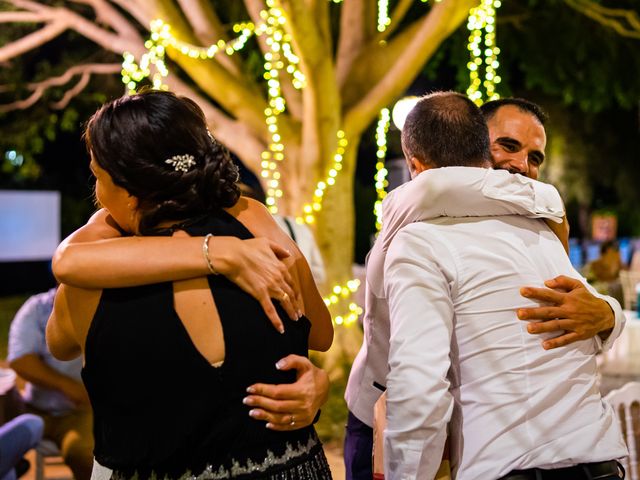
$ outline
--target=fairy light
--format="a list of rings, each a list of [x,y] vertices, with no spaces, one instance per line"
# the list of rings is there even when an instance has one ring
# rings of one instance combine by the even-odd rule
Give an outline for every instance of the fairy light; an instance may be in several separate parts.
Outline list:
[[[387,177],[388,171],[385,167],[385,161],[387,149],[387,134],[390,123],[390,112],[388,108],[383,108],[380,113],[376,129],[376,141],[377,145],[376,160],[375,186],[377,194],[377,198],[374,204],[374,212],[376,219],[376,230],[380,231],[382,224],[382,202],[387,193],[386,188],[388,185]]]
[[[140,82],[150,76],[154,89],[168,89],[163,80],[170,74],[165,62],[166,49],[170,47],[184,55],[196,59],[213,59],[220,51],[230,56],[243,48],[248,40],[253,34],[262,34],[262,27],[258,30],[252,22],[234,24],[233,29],[234,33],[239,33],[238,37],[228,42],[221,40],[207,47],[200,47],[178,40],[171,32],[171,27],[160,19],[155,19],[150,23],[151,36],[145,43],[146,53],[142,55],[139,65],[135,61],[135,57],[129,52],[123,53],[122,73],[122,81],[127,87],[130,93],[134,92]]]
[[[389,9],[389,4],[388,0],[378,0],[378,4],[377,31],[381,32],[385,31],[390,24],[390,19],[388,11]]]
[[[300,58],[293,52],[291,36],[283,30],[287,19],[275,0],[266,0],[267,9],[259,14],[264,22],[255,25],[251,22],[244,22],[233,25],[233,32],[238,35],[228,42],[220,40],[208,46],[198,46],[180,40],[173,35],[170,25],[159,19],[151,21],[150,36],[145,43],[146,51],[137,63],[134,55],[128,52],[123,53],[122,80],[132,94],[142,81],[149,78],[154,89],[167,89],[164,79],[170,74],[165,60],[167,48],[192,59],[209,60],[222,53],[230,56],[244,48],[251,36],[265,36],[268,48],[264,55],[264,78],[267,83],[268,104],[264,112],[266,125],[270,140],[261,158],[261,175],[267,187],[267,205],[272,213],[278,212],[277,202],[283,193],[280,187],[281,176],[277,165],[284,160],[284,145],[279,131],[278,116],[286,110],[286,102],[282,95],[281,82],[283,70],[288,73],[295,89],[303,89],[306,85],[306,79],[300,68]],[[343,166],[342,162],[348,143],[345,133],[340,130],[337,134],[337,146],[324,179],[317,182],[312,201],[303,206],[303,214],[296,219],[301,223],[314,223],[316,214],[321,211],[324,194],[329,187],[333,186]],[[347,302],[360,285],[359,280],[350,280],[346,286],[336,286],[330,296],[324,299],[331,305]],[[334,321],[338,325],[349,325],[356,322],[363,309],[351,301],[346,313],[336,316]],[[388,0],[379,0],[378,28],[383,30],[389,25]],[[335,4],[343,0],[333,0]],[[386,145],[378,148],[386,150]]]
[[[338,304],[349,300],[350,297],[357,291],[361,284],[361,281],[357,279],[348,280],[344,285],[336,284],[331,290],[331,294],[323,298],[325,305],[330,309]],[[362,308],[354,302],[349,302],[348,307],[348,312],[333,317],[333,320],[336,325],[343,325],[347,326],[353,324],[363,312]]]
[[[325,193],[327,189],[335,184],[336,178],[343,167],[342,163],[348,142],[344,131],[338,129],[337,136],[337,141],[338,145],[333,156],[333,162],[328,170],[326,177],[317,183],[313,195],[312,202],[304,204],[302,209],[303,213],[296,218],[297,223],[304,223],[311,224],[315,222],[315,215],[322,210],[322,204]]]
[[[470,84],[467,90],[467,94],[476,104],[480,105],[485,101],[499,98],[495,85],[500,83],[501,79],[497,72],[499,66],[498,57],[500,50],[496,44],[495,21],[496,11],[501,5],[501,0],[482,0],[479,6],[472,8],[469,13],[467,28],[470,33],[468,47],[470,54],[470,60],[467,65],[469,70]],[[484,87],[484,96],[482,89]]]
[[[268,105],[264,110],[266,124],[270,135],[270,143],[262,153],[261,158],[261,175],[266,185],[266,204],[270,212],[274,214],[278,212],[277,201],[283,195],[280,186],[280,174],[277,169],[278,163],[284,161],[284,146],[279,132],[278,117],[285,109],[285,100],[282,95],[280,79],[284,64],[285,55],[283,46],[286,42],[286,35],[282,27],[286,21],[281,9],[277,8],[275,0],[267,0],[266,4],[268,9],[259,13],[266,25],[266,44],[269,50],[264,53],[264,71],[263,78],[267,81]]]

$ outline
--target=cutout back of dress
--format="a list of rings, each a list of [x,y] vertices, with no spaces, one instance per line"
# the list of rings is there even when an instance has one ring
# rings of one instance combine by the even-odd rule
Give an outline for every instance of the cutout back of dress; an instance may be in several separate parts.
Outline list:
[[[265,428],[265,423],[248,417],[249,408],[242,403],[247,387],[254,383],[290,383],[295,381],[295,371],[282,372],[275,369],[275,362],[289,354],[307,355],[310,322],[305,318],[293,323],[278,304],[278,310],[285,326],[285,334],[278,333],[268,320],[258,302],[222,276],[208,276],[208,284],[217,309],[224,338],[224,363],[215,369],[195,345],[173,307],[173,283],[163,283],[139,287],[104,290],[86,340],[83,376],[94,410],[95,453],[98,463],[114,469],[116,476],[129,477],[137,472],[140,478],[146,478],[153,472],[162,477],[177,478],[189,471],[197,475],[209,466],[222,472],[231,472],[235,461],[237,473],[252,462],[267,469],[276,468],[278,459],[301,464],[321,447],[312,427],[289,432],[275,432]],[[185,228],[190,235],[231,235],[245,240],[253,235],[234,217],[221,210]]]

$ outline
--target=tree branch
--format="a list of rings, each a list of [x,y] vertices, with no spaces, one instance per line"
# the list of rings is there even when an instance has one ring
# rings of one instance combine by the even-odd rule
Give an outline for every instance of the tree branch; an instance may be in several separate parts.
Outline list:
[[[5,45],[0,48],[0,63],[5,62],[10,59],[20,55],[44,44],[63,33],[68,27],[67,23],[61,20],[57,20],[49,23],[40,29]]]
[[[120,64],[86,64],[71,67],[66,72],[61,75],[56,77],[52,77],[42,81],[33,83],[28,85],[29,90],[34,91],[28,98],[7,104],[0,105],[0,112],[6,112],[14,110],[19,110],[28,108],[37,102],[49,88],[66,84],[76,75],[82,75],[81,80],[73,88],[66,92],[62,100],[51,105],[54,109],[60,109],[65,107],[71,99],[81,92],[85,88],[92,74],[113,74],[119,72],[122,68]]]
[[[88,85],[91,75],[85,72],[81,77],[77,84],[66,92],[61,100],[57,102],[52,103],[51,106],[54,109],[62,109],[66,107],[70,101],[72,99],[80,93]]]
[[[151,20],[152,20],[152,13],[146,8],[138,2],[134,2],[130,0],[112,0],[114,4],[118,5],[122,9],[130,14],[141,25],[148,28]]]
[[[360,54],[365,43],[365,39],[363,25],[364,18],[365,0],[350,0],[342,4],[340,20],[340,27],[336,59],[336,73],[338,85],[342,87],[346,80],[351,69],[353,63]]]
[[[247,77],[241,83],[217,62],[206,62],[186,56],[172,48],[167,48],[167,55],[182,68],[197,85],[228,112],[232,112],[239,120],[243,121],[258,135],[266,141],[267,132],[263,114],[266,104],[264,97],[253,82]],[[171,25],[173,34],[182,40],[192,44],[197,42],[191,33],[190,26],[184,22],[181,11],[176,8],[171,0],[146,0],[153,5],[154,14],[163,19]]]
[[[224,27],[220,21],[210,2],[201,0],[178,0],[178,3],[185,15],[187,20],[193,28],[193,33],[199,41],[201,45],[208,46],[216,43],[220,40],[226,41],[230,40]],[[238,56],[230,56],[223,54],[218,54],[215,58],[220,64],[236,77],[240,75],[241,70]]]
[[[202,109],[208,121],[209,126],[216,139],[233,151],[243,162],[249,168],[255,172],[260,172],[261,153],[265,150],[266,146],[244,122],[234,120],[227,115],[176,76],[172,76],[166,80],[170,89],[178,94],[187,96],[196,102]]]
[[[359,135],[367,126],[381,108],[388,105],[406,90],[424,64],[442,43],[466,18],[470,8],[477,4],[477,0],[450,0],[434,4],[429,13],[394,38],[386,47],[386,52],[381,53],[380,48],[369,47],[358,60],[359,69],[350,79],[348,85],[351,97],[356,99],[356,103],[345,115],[345,129],[348,135]],[[363,65],[376,65],[376,71],[363,71]],[[367,88],[371,83],[378,81],[371,88]],[[351,83],[352,78],[355,83]]]
[[[9,43],[0,48],[0,62],[4,62],[42,45],[53,39],[68,29],[72,29],[106,49],[120,54],[126,50],[139,50],[143,47],[134,38],[125,38],[101,28],[87,19],[67,8],[59,7],[50,7],[28,0],[9,0],[10,3],[19,8],[27,9],[32,13],[36,13],[42,16],[42,21],[48,23],[44,27],[26,36]]]
[[[47,16],[41,13],[30,12],[20,11],[2,11],[0,14],[0,23],[37,23],[46,21],[48,18]]]
[[[287,110],[293,119],[300,121],[302,118],[302,98],[301,93],[292,86],[291,81],[291,76],[282,70],[281,89],[287,105]],[[266,9],[265,0],[245,0],[245,5],[253,23],[257,26],[265,21],[260,17],[260,12]],[[256,37],[262,56],[271,49],[266,43],[266,37],[262,35]]]
[[[106,1],[104,0],[71,0],[75,2],[88,5],[92,7],[96,14],[96,21],[111,26],[120,36],[136,41],[141,41],[141,37],[136,29],[120,12]]]
[[[391,19],[391,23],[384,31],[379,33],[377,40],[386,40],[400,25],[406,14],[413,3],[413,0],[399,0],[399,1],[390,17]]]
[[[281,4],[286,17],[285,29],[291,36],[296,53],[299,57],[301,69],[306,78],[306,86],[303,90],[304,115],[302,125],[301,150],[298,175],[318,178],[331,158],[336,142],[336,132],[340,125],[341,104],[331,54],[330,43],[324,41],[313,13],[304,0],[282,0]]]
[[[619,35],[640,40],[640,18],[636,12],[631,10],[608,8],[597,4],[590,0],[565,0],[565,3],[573,9],[607,27],[616,31]]]

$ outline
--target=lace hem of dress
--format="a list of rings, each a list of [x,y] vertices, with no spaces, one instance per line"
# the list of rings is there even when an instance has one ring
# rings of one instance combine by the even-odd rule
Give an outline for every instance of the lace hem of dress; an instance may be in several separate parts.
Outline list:
[[[250,459],[242,464],[233,458],[229,469],[223,465],[215,469],[212,465],[208,465],[200,474],[195,475],[188,472],[176,480],[221,480],[247,476],[251,477],[256,474],[262,473],[279,466],[285,466],[288,462],[309,454],[317,447],[317,452],[306,461],[289,469],[280,470],[262,478],[272,480],[331,480],[331,473],[325,456],[316,436],[310,436],[306,444],[298,442],[295,447],[287,441],[285,451],[280,455],[275,455],[271,450],[267,450],[265,458],[262,462],[255,462]],[[121,472],[114,471],[111,480],[127,480]],[[157,475],[152,474],[149,480],[161,480]],[[130,480],[139,480],[138,474]]]

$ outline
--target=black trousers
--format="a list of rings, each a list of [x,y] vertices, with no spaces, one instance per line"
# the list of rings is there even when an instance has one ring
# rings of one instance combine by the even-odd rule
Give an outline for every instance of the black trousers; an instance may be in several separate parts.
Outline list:
[[[344,455],[346,480],[371,480],[373,476],[372,461],[373,435],[373,429],[361,421],[349,411],[346,428],[346,432],[344,446]]]
[[[581,464],[571,467],[547,470],[535,468],[524,470],[515,470],[500,478],[499,480],[604,480],[625,479],[625,473],[624,468],[616,460]]]

